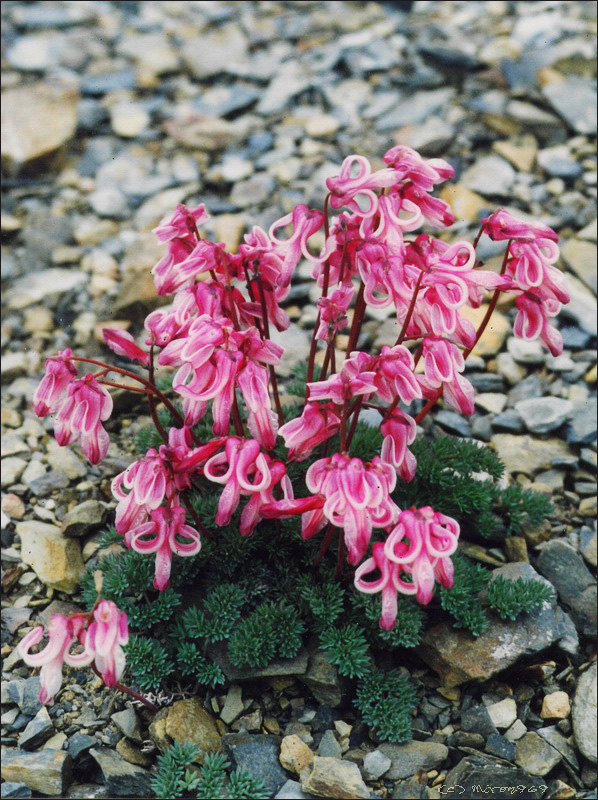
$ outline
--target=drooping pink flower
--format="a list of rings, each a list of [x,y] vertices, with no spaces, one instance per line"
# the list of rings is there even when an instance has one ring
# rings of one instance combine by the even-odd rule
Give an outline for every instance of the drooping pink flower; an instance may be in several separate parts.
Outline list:
[[[376,394],[383,400],[390,403],[397,397],[406,404],[422,396],[421,388],[415,376],[413,355],[402,344],[391,347],[384,345],[379,356],[373,359],[372,368],[375,372]]]
[[[160,591],[168,588],[170,581],[172,555],[187,556],[197,555],[201,547],[200,534],[193,528],[186,524],[186,510],[180,506],[175,505],[168,507],[159,507],[150,512],[151,521],[140,525],[129,531],[128,536],[131,548],[138,553],[156,553],[154,587]],[[189,540],[184,542],[180,539]]]
[[[525,291],[541,287],[544,293],[548,292],[561,303],[568,303],[570,299],[569,293],[562,273],[556,268],[552,266],[559,258],[559,248],[554,242],[548,239],[541,239],[533,242],[515,242],[510,245],[510,256],[507,266],[507,274],[512,277],[513,288]]]
[[[348,562],[355,566],[366,552],[374,527],[387,527],[397,520],[399,509],[390,497],[396,483],[396,474],[393,468],[376,457],[367,465],[360,459],[341,454],[321,459],[312,464],[306,473],[306,485],[312,494],[321,496],[326,500],[321,510],[304,515],[302,536],[307,539],[321,528],[326,520],[343,529],[348,552]]]
[[[148,450],[144,457],[136,461],[113,479],[111,488],[114,496],[118,501],[116,510],[115,525],[117,532],[126,537],[129,530],[145,521],[152,510],[160,506],[167,492],[169,481],[169,474],[166,464],[154,448]]]
[[[95,666],[107,686],[112,688],[119,682],[125,667],[126,659],[122,646],[127,644],[129,638],[128,631],[128,619],[127,614],[119,610],[113,601],[102,600],[95,609],[93,613],[93,621],[86,630],[84,637],[85,652],[93,655]]]
[[[237,384],[242,393],[249,413],[247,422],[250,433],[266,450],[272,450],[275,444],[278,427],[278,419],[272,407],[269,391],[269,376],[266,368],[258,365],[251,360],[238,373]]]
[[[293,492],[290,480],[286,474],[286,466],[280,461],[275,461],[266,455],[271,477],[270,485],[263,490],[252,493],[241,514],[240,523],[240,532],[243,537],[250,535],[261,518],[266,516],[263,512],[264,507],[270,507],[275,501],[273,491],[276,486],[280,484],[285,500],[293,499]]]
[[[52,615],[49,620],[48,629],[49,641],[42,651],[34,654],[29,651],[42,640],[44,633],[44,626],[39,626],[31,630],[19,643],[18,651],[23,660],[28,666],[41,667],[40,678],[42,687],[40,695],[40,702],[47,704],[52,700],[62,685],[62,668],[64,663],[74,666],[85,666],[93,661],[93,655],[86,650],[82,653],[74,654],[70,652],[72,645],[77,642],[78,636],[83,627],[84,623],[80,616],[76,616],[69,619],[61,615]]]
[[[391,630],[395,625],[397,613],[397,593],[403,589],[400,573],[400,567],[385,556],[384,543],[378,542],[372,546],[372,556],[356,568],[354,579],[354,585],[360,591],[368,594],[381,592],[381,615],[379,623],[384,630]],[[364,576],[374,572],[377,568],[381,576],[375,580],[364,580]]]
[[[439,158],[424,160],[418,152],[404,145],[397,145],[388,150],[384,155],[383,159],[387,166],[393,169],[397,181],[406,180],[425,191],[430,191],[437,184],[454,177],[454,168],[446,161]]]
[[[71,382],[77,377],[77,367],[71,359],[73,352],[68,348],[59,352],[57,356],[47,359],[45,363],[45,373],[33,396],[33,404],[35,412],[39,417],[44,417],[57,411],[63,402],[62,395]]]
[[[113,402],[109,393],[91,373],[82,378],[69,383],[66,390],[66,397],[61,405],[56,418],[54,430],[57,442],[62,446],[70,444],[78,438],[83,452],[93,464],[97,464],[105,457],[109,444],[109,437],[101,423],[109,418],[113,408]]]
[[[273,223],[269,229],[268,236],[274,245],[276,253],[282,259],[281,270],[278,285],[285,287],[289,285],[292,274],[301,257],[314,261],[316,257],[312,255],[307,246],[308,239],[324,225],[324,215],[322,211],[314,209],[309,209],[305,204],[298,204],[291,212]],[[288,239],[284,240],[276,238],[275,232],[289,224],[293,225],[293,233]]]
[[[368,354],[356,351],[350,354],[350,358],[345,361],[340,371],[324,381],[320,381],[306,384],[309,390],[309,397],[310,401],[332,399],[335,404],[340,405],[356,396],[366,395],[366,397],[376,392],[375,373],[369,369],[371,358]]]
[[[326,341],[331,341],[337,333],[348,326],[347,310],[350,304],[355,290],[353,286],[344,286],[333,291],[329,296],[320,298],[317,303],[320,313],[320,323],[315,337]]]
[[[145,365],[149,364],[150,355],[137,345],[132,335],[126,331],[115,329],[103,328],[102,333],[103,337],[108,347],[118,354],[140,362],[141,364]]]
[[[335,412],[333,403],[322,404],[313,402],[307,402],[300,416],[287,422],[277,432],[282,436],[289,451],[289,460],[301,461],[305,459],[317,445],[336,434],[340,427],[340,418]]]
[[[268,489],[272,483],[272,477],[268,461],[265,454],[261,452],[259,442],[253,439],[242,439],[232,436],[226,439],[225,451],[211,457],[204,466],[204,475],[208,480],[225,485],[219,500],[216,524],[220,526],[227,525],[239,504],[242,494],[248,495]]]
[[[534,241],[538,239],[545,239],[558,242],[558,234],[548,226],[540,223],[532,223],[521,220],[504,209],[498,209],[490,216],[481,220],[485,232],[493,241],[507,240],[511,239],[517,241]]]
[[[543,299],[533,292],[525,292],[518,296],[516,300],[517,314],[513,326],[514,336],[528,340],[533,340],[540,338],[548,348],[553,356],[559,356],[563,350],[563,341],[562,336],[558,330],[548,322],[559,313],[561,305],[556,299],[548,297]]]
[[[396,181],[395,172],[388,168],[372,173],[371,165],[365,157],[357,155],[352,155],[345,158],[341,166],[339,175],[326,179],[326,184],[331,195],[330,205],[336,209],[346,206],[364,217],[371,216],[378,210],[378,197],[374,190],[392,186]],[[358,195],[367,199],[370,205],[364,211],[355,200]],[[358,169],[357,174],[353,175],[355,164]]]
[[[407,447],[415,441],[416,433],[416,424],[414,419],[399,408],[395,408],[390,415],[381,424],[381,431],[384,437],[381,453],[381,460],[392,465],[404,481],[411,481],[415,475],[417,464],[417,460]]]
[[[465,365],[462,353],[455,344],[446,340],[430,336],[426,336],[422,342],[422,353],[424,365],[424,374],[418,377],[424,396],[429,398],[436,395],[438,389],[442,387],[443,396],[448,404],[455,410],[467,415],[474,414],[474,389],[470,382],[460,374],[464,369]]]
[[[178,238],[185,238],[197,235],[197,227],[203,224],[210,218],[205,209],[205,205],[201,204],[192,210],[183,204],[178,204],[172,217],[165,217],[156,228],[152,231],[161,242],[166,242]]]
[[[408,580],[400,576],[398,580],[400,591],[406,594],[415,594],[419,603],[428,604],[432,598],[436,579],[446,588],[453,584],[453,566],[450,557],[457,549],[460,528],[455,520],[434,510],[429,505],[418,509],[414,508],[400,512],[397,524],[390,533],[384,545],[384,555],[391,562],[398,565]]]

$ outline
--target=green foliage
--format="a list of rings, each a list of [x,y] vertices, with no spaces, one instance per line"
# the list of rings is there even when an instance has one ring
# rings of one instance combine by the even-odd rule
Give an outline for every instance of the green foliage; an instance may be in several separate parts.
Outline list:
[[[178,646],[177,655],[177,664],[179,673],[186,677],[190,677],[197,681],[201,684],[213,688],[226,682],[226,677],[218,665],[211,663],[200,651],[194,642],[182,640]]]
[[[282,602],[277,603],[269,602],[260,604],[248,618],[243,621],[231,637],[228,651],[230,659],[235,666],[263,667],[276,657],[290,658],[297,654],[301,646],[304,626],[297,609]]]
[[[157,758],[157,765],[158,771],[151,781],[151,789],[158,798],[180,798],[186,790],[188,783],[185,779],[186,770],[193,764],[199,752],[197,746],[187,741],[181,744],[176,742]]]
[[[144,637],[132,635],[126,647],[127,664],[130,669],[136,684],[144,691],[157,691],[161,688],[162,684],[174,671],[174,665],[168,652],[158,641]]]
[[[401,742],[411,739],[411,711],[417,704],[417,697],[415,689],[408,679],[398,670],[381,671],[375,668],[360,677],[357,687],[355,705],[360,712],[363,720],[370,728],[373,734],[384,740],[395,742]]]
[[[339,674],[352,678],[364,676],[371,667],[369,649],[364,630],[358,625],[351,623],[338,628],[332,627],[320,633],[320,645],[327,651],[327,659],[338,667]]]
[[[383,438],[382,434],[379,427],[375,427],[364,422],[358,422],[351,445],[351,455],[360,458],[364,461],[369,462],[376,456],[380,454]]]
[[[503,619],[515,620],[522,613],[528,613],[544,603],[552,599],[552,591],[550,587],[538,580],[528,580],[521,578],[514,580],[510,580],[502,576],[497,576],[490,583],[488,589],[488,600],[491,608]]]
[[[241,614],[241,610],[246,600],[240,587],[230,584],[223,584],[214,588],[208,593],[204,602],[204,610],[194,607],[187,609],[182,616],[182,624],[186,635],[192,638],[202,638],[211,643],[230,638],[233,626]]]
[[[181,595],[169,588],[157,594],[154,600],[145,604],[136,602],[125,597],[121,602],[120,608],[128,614],[130,627],[146,632],[151,630],[156,624],[169,621],[181,603]]]
[[[206,756],[200,777],[195,784],[196,797],[204,800],[223,800],[228,797],[237,800],[262,800],[268,793],[266,788],[262,781],[254,777],[247,770],[237,770],[229,775],[227,780],[227,772],[230,768],[230,763],[225,755],[213,753]]]
[[[385,649],[394,649],[402,647],[413,647],[418,645],[421,639],[426,615],[423,609],[413,598],[399,597],[398,602],[396,622],[394,627],[390,630],[386,630],[380,627],[381,604],[379,596],[355,592],[351,597],[355,621],[363,627],[371,645]]]
[[[312,628],[317,634],[333,626],[343,612],[345,593],[338,583],[314,584],[308,576],[303,575],[297,587],[302,611],[307,614],[310,619]]]
[[[292,368],[292,376],[286,385],[286,393],[295,397],[305,398],[306,392],[307,369],[308,365],[307,362],[302,361]],[[319,380],[321,372],[321,367],[315,364],[313,374],[313,381]]]
[[[499,507],[507,522],[507,532],[511,534],[518,534],[526,527],[536,528],[554,511],[550,502],[544,495],[523,488],[517,484],[513,484],[498,494],[497,501]]]
[[[479,594],[487,585],[489,578],[489,572],[481,566],[472,562],[457,552],[453,557],[455,572],[454,585],[449,588],[441,587],[440,592],[441,607],[453,617],[455,627],[468,629],[475,636],[481,635],[486,629],[488,625],[488,618],[480,605]]]

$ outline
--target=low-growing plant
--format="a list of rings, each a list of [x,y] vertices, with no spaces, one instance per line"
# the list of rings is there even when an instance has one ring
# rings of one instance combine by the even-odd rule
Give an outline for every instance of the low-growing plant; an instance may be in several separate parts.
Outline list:
[[[322,210],[300,204],[265,231],[255,226],[234,254],[199,233],[209,218],[204,206],[180,206],[154,230],[168,251],[152,271],[158,293],[173,300],[145,318],[146,338],[140,343],[122,330],[104,329],[104,341],[118,356],[135,362],[132,369],[75,354],[69,347],[49,360],[33,401],[38,416],[55,415],[55,436],[62,446],[78,441],[93,465],[105,458],[110,440],[104,425],[113,411],[110,386],[131,391],[146,399],[154,427],[137,434],[140,457],[114,478],[115,528],[102,545],[109,550],[119,541],[127,552],[111,553],[97,564],[103,576],[102,597],[91,577],[83,582],[92,612],[50,620],[50,645],[39,654],[30,652],[44,634],[38,627],[23,640],[21,652],[27,663],[42,666],[43,701],[51,700],[60,686],[62,664],[92,663],[107,683],[127,691],[120,682],[126,654],[138,688],[156,690],[173,674],[212,688],[225,681],[213,648],[224,648],[232,664],[242,668],[262,667],[275,658],[292,658],[312,635],[344,678],[357,683],[357,707],[377,735],[405,739],[414,696],[400,673],[381,673],[375,665],[375,650],[413,647],[420,639],[428,608],[479,635],[488,623],[478,596],[487,583],[488,572],[456,555],[461,531],[487,536],[516,532],[551,512],[546,501],[517,487],[502,488],[503,465],[489,449],[449,437],[417,439],[418,426],[440,400],[459,413],[474,413],[474,388],[464,374],[465,363],[486,329],[502,291],[515,296],[514,335],[543,341],[554,355],[562,351],[562,339],[551,321],[569,297],[556,262],[558,237],[548,226],[521,221],[502,208],[484,219],[474,242],[451,242],[417,231],[424,223],[445,229],[455,221],[449,206],[430,192],[455,173],[446,160],[422,158],[412,149],[397,145],[384,154],[385,166],[375,172],[361,155],[345,158],[338,175],[327,180],[328,193]],[[311,262],[320,297],[308,354],[284,389],[276,368],[285,353],[276,335],[291,324],[282,306],[289,294],[292,275],[301,258]],[[538,590],[494,582],[489,592],[490,607],[509,618],[539,601]],[[370,353],[363,325],[367,310],[392,306],[396,315],[396,338]],[[482,234],[506,244],[500,272],[487,270],[475,252]],[[491,295],[477,329],[462,311],[481,306],[489,291]],[[93,365],[97,371],[78,375],[79,364]],[[138,633],[128,640],[127,618]]]

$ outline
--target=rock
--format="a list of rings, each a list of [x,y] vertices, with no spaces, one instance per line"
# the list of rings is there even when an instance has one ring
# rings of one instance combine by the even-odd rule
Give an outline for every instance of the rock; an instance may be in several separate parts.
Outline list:
[[[55,526],[36,521],[26,521],[17,524],[16,531],[21,540],[21,556],[24,562],[31,566],[41,580],[50,587],[72,594],[77,588],[82,575],[85,569],[81,556],[80,546],[77,541],[63,537],[59,529]]]
[[[39,677],[33,677],[26,679],[20,679],[8,682],[6,686],[8,694],[12,702],[16,703],[22,712],[30,717],[36,715],[43,706],[39,700],[39,696],[41,689],[41,683]]]
[[[474,800],[481,800],[488,796],[488,787],[517,787],[517,797],[524,798],[542,798],[546,790],[544,785],[522,770],[481,756],[468,756],[460,761],[447,775],[444,783],[442,796],[448,798],[457,798],[462,797]]]
[[[223,149],[232,145],[240,138],[238,130],[231,122],[223,119],[213,119],[194,116],[184,119],[169,120],[164,123],[164,129],[177,143],[190,148],[205,150],[211,152]]]
[[[219,643],[208,646],[209,656],[218,664],[230,681],[244,681],[264,677],[271,677],[293,675],[300,675],[306,672],[308,661],[308,652],[303,648],[295,657],[286,659],[276,659],[264,667],[248,668],[239,668],[233,665],[228,656],[227,647]]]
[[[529,773],[529,774],[542,777],[548,773],[561,761],[561,755],[547,742],[535,732],[529,732],[516,742],[516,750],[515,763]]]
[[[27,460],[17,457],[2,458],[2,466],[0,482],[2,487],[10,486],[16,483],[19,479],[27,466]]]
[[[283,377],[287,377],[291,375],[293,369],[302,363],[306,363],[309,355],[310,345],[310,338],[307,332],[292,322],[288,329],[284,331],[271,330],[271,339],[278,344],[285,348],[281,363],[277,368],[278,373]]]
[[[572,319],[581,329],[592,336],[597,336],[596,298],[593,292],[574,276],[570,274],[567,277],[567,286],[570,296],[570,302],[564,306],[561,312],[562,316]]]
[[[555,431],[571,417],[574,411],[573,403],[558,397],[545,397],[519,401],[515,406],[515,410],[522,418],[528,430],[533,433],[543,434]]]
[[[342,702],[342,688],[337,667],[329,662],[326,657],[325,651],[318,649],[310,654],[308,669],[305,674],[300,676],[301,681],[306,684],[318,702],[331,708],[337,707]]]
[[[220,713],[220,717],[225,724],[229,725],[244,712],[244,706],[242,698],[242,690],[240,686],[236,685],[232,685],[228,691],[224,705]]]
[[[36,272],[30,273],[24,278],[18,279],[6,293],[6,298],[9,308],[18,310],[42,301],[51,307],[58,296],[84,284],[88,279],[88,275],[83,272],[58,268],[53,268]]]
[[[450,432],[462,437],[467,438],[471,438],[471,427],[468,421],[462,415],[447,409],[443,409],[435,413],[435,422],[443,428]]]
[[[277,800],[308,800],[311,798],[315,798],[315,795],[307,794],[303,792],[301,785],[298,781],[287,780],[274,797]]]
[[[185,700],[177,701],[169,708],[164,716],[165,721],[164,728],[165,735],[176,742],[182,743],[188,740],[199,747],[200,752],[197,759],[198,763],[202,764],[206,754],[212,752],[222,752],[222,738],[214,719],[203,707],[197,698],[190,698]]]
[[[440,198],[449,204],[454,214],[457,221],[463,221],[473,223],[478,222],[481,213],[488,208],[488,202],[479,195],[464,186],[460,184],[450,184],[443,187],[439,194]]]
[[[553,540],[544,544],[537,562],[539,571],[553,584],[557,591],[560,601],[569,607],[574,621],[579,629],[588,635],[596,636],[597,628],[596,595],[597,589],[595,580],[583,561],[582,557],[570,546],[561,540]]]
[[[497,733],[497,727],[494,723],[486,707],[479,705],[464,710],[461,715],[461,726],[463,731],[475,733],[487,737]]]
[[[580,530],[580,551],[585,559],[591,566],[595,567],[598,565],[597,552],[597,531],[592,531],[589,527],[585,527]]]
[[[25,505],[19,496],[13,493],[8,493],[2,497],[1,504],[1,509],[9,518],[19,520],[25,515]]]
[[[596,114],[596,102],[595,83],[590,79],[577,76],[570,76],[563,80],[553,81],[542,87],[542,92],[552,107],[566,123],[578,133],[591,135],[596,133],[597,129]]]
[[[32,792],[30,788],[24,784],[20,783],[6,781],[0,786],[1,798],[28,798],[32,797]]]
[[[510,197],[512,184],[515,178],[515,171],[511,165],[498,155],[488,155],[481,158],[463,174],[461,181],[466,188],[485,196]]]
[[[105,519],[107,512],[106,507],[98,501],[94,500],[88,500],[79,504],[66,514],[61,524],[63,536],[72,537],[81,537],[89,534],[102,525]]]
[[[282,766],[291,772],[300,775],[302,771],[310,765],[314,757],[313,751],[296,735],[284,736],[281,745],[281,749],[279,759]]]
[[[381,131],[387,131],[408,125],[421,123],[430,116],[440,111],[444,112],[448,104],[455,94],[455,90],[451,87],[444,87],[428,91],[419,91],[394,105],[390,112],[382,115],[376,122],[376,130]],[[469,187],[475,191],[474,186]]]
[[[62,751],[43,750],[35,752],[7,749],[2,750],[1,776],[4,780],[22,783],[34,791],[53,796],[63,796],[71,780],[72,760],[68,754]]]
[[[518,145],[510,140],[502,140],[493,143],[493,150],[509,162],[521,172],[531,172],[536,159],[537,149],[537,143],[533,135],[522,136]]]
[[[1,614],[2,626],[6,628],[10,633],[16,632],[24,623],[28,621],[34,609],[24,608],[7,607],[2,609]]]
[[[499,734],[493,734],[488,737],[484,748],[486,753],[508,761],[514,761],[516,754],[516,745],[504,736]]]
[[[508,338],[507,345],[509,354],[513,357],[515,361],[519,363],[535,365],[544,363],[546,358],[546,352],[538,340],[529,341],[512,336]]]
[[[45,706],[40,709],[32,720],[27,725],[23,731],[19,736],[18,741],[19,748],[23,750],[35,750],[50,738],[54,732],[53,724],[51,719]]]
[[[565,719],[569,716],[571,709],[569,697],[567,693],[563,691],[557,691],[549,694],[544,697],[540,714],[540,719]]]
[[[500,414],[504,409],[507,402],[507,398],[505,394],[494,392],[483,392],[476,395],[475,400],[476,405],[491,414]]]
[[[577,444],[591,443],[596,439],[597,431],[597,423],[596,419],[597,405],[596,397],[589,397],[582,403],[576,405],[573,415],[568,426],[567,435],[567,442]]]
[[[67,746],[68,751],[72,758],[76,761],[80,755],[88,751],[98,743],[96,738],[86,734],[75,733],[74,735],[69,738]]]
[[[569,239],[563,247],[561,253],[563,258],[567,264],[590,289],[596,294],[597,290],[596,265],[597,264],[595,244],[590,242],[577,239]]]
[[[303,790],[315,794],[320,797],[335,798],[342,798],[348,800],[370,797],[370,791],[363,781],[358,766],[351,762],[338,759],[315,756],[310,772],[303,778],[301,783]]]
[[[569,449],[563,440],[554,438],[542,440],[529,436],[521,436],[505,433],[493,434],[491,441],[498,456],[505,465],[507,472],[512,473],[522,473],[532,476],[538,471],[550,469],[553,459],[569,457]]]
[[[89,751],[101,770],[108,796],[121,797],[142,797],[151,795],[151,785],[149,772],[124,760],[120,755],[105,747],[96,747]]]
[[[418,770],[429,770],[439,768],[448,756],[448,749],[443,743],[412,741],[401,744],[396,744],[385,742],[379,745],[378,750],[384,755],[391,760],[391,766],[385,774],[385,780],[397,780],[415,775]]]
[[[280,65],[258,103],[257,110],[259,114],[266,115],[275,114],[283,111],[289,101],[311,85],[312,80],[301,63],[295,60],[291,60]]]
[[[278,759],[280,738],[279,737],[262,734],[236,733],[224,735],[222,741],[231,759],[237,768],[247,770],[264,782],[269,796],[277,792],[286,781],[287,777],[281,767]]]
[[[545,148],[538,153],[538,164],[547,172],[549,176],[572,180],[578,177],[582,171],[582,166],[572,158],[569,148],[565,145],[558,145],[553,147]]]
[[[67,735],[63,731],[58,733],[54,734],[46,741],[44,745],[44,749],[49,749],[58,751],[63,750],[66,743],[68,739]]]
[[[125,737],[118,741],[115,748],[117,753],[126,761],[130,763],[141,767],[148,768],[152,766],[152,759],[138,747]]]
[[[499,312],[495,310],[488,325],[482,336],[471,354],[482,357],[493,356],[500,352],[507,337],[511,329],[511,325],[507,318]],[[476,328],[480,325],[487,311],[488,306],[484,304],[478,308],[472,308],[465,306],[459,310]]]
[[[556,750],[557,750],[568,764],[577,771],[579,770],[579,761],[572,745],[573,741],[573,737],[567,739],[558,729],[556,725],[538,729],[537,733]]]
[[[116,135],[126,138],[134,138],[140,135],[150,122],[150,116],[145,108],[141,104],[128,101],[124,101],[115,104],[110,110],[111,123],[112,129]]]
[[[59,469],[53,469],[33,479],[24,475],[24,481],[32,493],[39,497],[47,497],[57,490],[64,489],[69,486],[69,480],[65,473]]]
[[[117,186],[105,186],[100,188],[89,194],[87,199],[92,209],[98,216],[117,219],[126,217],[129,209],[127,201],[124,195]]]
[[[597,761],[597,666],[594,662],[586,671],[582,673],[578,681],[572,709],[572,716],[573,730],[576,744],[583,756],[595,765]]]
[[[248,42],[244,34],[236,24],[228,24],[213,30],[202,32],[201,37],[193,36],[184,43],[182,49],[182,57],[194,77],[202,80],[222,72],[235,73],[239,66],[247,59]]]
[[[498,730],[504,730],[511,727],[517,718],[517,704],[513,698],[507,697],[500,701],[487,706],[486,709],[492,722]]]
[[[326,730],[323,735],[318,746],[318,755],[325,757],[342,758],[343,751],[332,730]]]
[[[40,82],[10,89],[2,93],[2,117],[1,156],[3,167],[14,173],[43,166],[47,159],[72,138],[76,130],[78,93],[72,85],[66,85],[55,82]],[[37,124],[43,119],[43,125]]]
[[[392,760],[380,750],[376,750],[366,754],[363,766],[366,779],[372,781],[376,781],[386,773],[392,765]]]
[[[143,742],[138,718],[136,712],[131,706],[122,711],[112,714],[111,719],[119,730],[128,738],[139,743]]]
[[[275,188],[274,180],[271,176],[263,172],[254,175],[246,180],[241,181],[235,184],[231,192],[230,197],[231,202],[240,208],[244,208],[253,207],[271,198]]]

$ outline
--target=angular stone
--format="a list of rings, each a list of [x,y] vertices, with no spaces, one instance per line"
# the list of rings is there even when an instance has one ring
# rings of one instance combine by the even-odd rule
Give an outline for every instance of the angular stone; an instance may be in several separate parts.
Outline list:
[[[222,738],[214,719],[203,707],[197,698],[191,698],[175,702],[167,711],[165,718],[164,734],[171,739],[181,743],[189,741],[196,745],[200,751],[196,762],[202,764],[207,753],[216,752],[222,752]]]
[[[76,129],[78,93],[74,87],[54,82],[39,82],[10,89],[2,93],[2,117],[1,156],[3,166],[13,173],[37,166],[43,166],[43,162],[52,155],[74,135]]]
[[[488,325],[482,336],[472,352],[472,355],[483,357],[496,355],[500,352],[511,329],[511,325],[508,319],[504,315],[495,310]],[[468,306],[464,306],[459,310],[461,314],[474,324],[476,328],[480,325],[489,307],[485,304],[477,308],[472,308]]]
[[[503,196],[510,197],[512,184],[515,178],[515,171],[511,165],[498,155],[487,155],[477,160],[475,164],[466,171],[462,178],[463,185],[473,191],[485,196]]]
[[[463,711],[461,715],[461,726],[463,731],[475,733],[487,737],[498,733],[497,728],[492,719],[486,707],[481,705],[477,705]]]
[[[111,719],[119,730],[128,738],[142,744],[143,740],[140,729],[139,720],[135,711],[131,706],[122,711],[112,714]]]
[[[515,406],[516,412],[520,414],[528,430],[533,433],[543,434],[555,431],[571,417],[574,411],[573,403],[565,399],[554,397],[544,397],[519,401]]]
[[[316,796],[303,792],[301,785],[298,781],[288,780],[283,785],[274,797],[277,800],[310,800]]]
[[[513,787],[517,787],[517,797],[529,800],[539,800],[544,796],[546,788],[543,782],[535,780],[532,776],[524,771],[481,756],[467,756],[458,763],[446,776],[442,796],[448,798],[466,798],[470,800],[482,800],[488,797],[488,787],[505,787],[509,790]]]
[[[236,685],[232,685],[228,691],[224,705],[220,713],[220,717],[225,724],[229,725],[244,712],[244,706],[242,698],[242,690],[240,686]]]
[[[504,736],[499,734],[492,734],[487,739],[485,747],[485,752],[489,754],[509,761],[513,761],[516,755],[516,745]]]
[[[51,307],[56,297],[85,283],[88,279],[88,274],[75,270],[69,270],[61,268],[52,268],[37,272],[29,273],[26,277],[18,279],[6,293],[6,299],[9,307],[18,310],[42,301]]]
[[[246,59],[248,47],[248,42],[245,35],[236,24],[228,24],[213,30],[202,33],[200,37],[195,36],[191,38],[183,45],[182,52],[183,59],[195,78],[204,79],[222,72],[234,72]]]
[[[300,775],[304,769],[310,765],[314,757],[313,751],[296,735],[289,735],[282,739],[279,759],[281,764],[284,768],[297,775]]]
[[[2,466],[0,482],[2,487],[10,486],[16,483],[19,479],[27,466],[27,461],[18,457],[8,457],[3,459],[2,460]]]
[[[504,730],[510,727],[514,723],[517,718],[517,704],[513,698],[507,697],[500,701],[485,707],[493,723],[498,730]]]
[[[323,735],[318,746],[318,755],[326,757],[342,758],[343,751],[332,730],[326,730]]]
[[[545,775],[561,761],[561,756],[559,752],[535,732],[529,732],[516,742],[516,750],[515,763],[519,766],[526,770],[529,774],[541,777]]]
[[[81,555],[80,545],[76,540],[65,538],[56,526],[36,521],[26,521],[17,524],[16,530],[21,540],[21,556],[24,562],[31,566],[41,580],[50,587],[69,593],[76,591],[80,580],[85,570]]]
[[[66,514],[61,524],[63,534],[68,537],[81,537],[90,533],[103,524],[107,511],[106,507],[98,501],[94,500],[88,500],[79,504]]]
[[[533,476],[536,472],[550,468],[554,459],[569,457],[570,451],[566,443],[556,438],[545,439],[541,440],[528,435],[522,436],[505,433],[493,434],[491,441],[495,448],[497,455],[504,464],[507,472],[512,473],[522,473]]]
[[[137,746],[124,736],[116,745],[116,752],[126,761],[130,763],[141,767],[148,768],[152,766],[152,759]]]
[[[553,540],[543,545],[538,561],[538,569],[556,588],[560,600],[570,608],[571,614],[578,628],[586,634],[595,636],[597,631],[596,588],[596,582],[581,557],[571,546],[560,540]]]
[[[596,294],[597,290],[597,260],[595,244],[586,241],[575,239],[569,239],[563,247],[561,252],[562,256],[568,265],[589,288]]]
[[[460,184],[450,184],[443,187],[440,193],[440,198],[449,204],[454,214],[457,221],[473,222],[477,222],[482,211],[485,211],[488,207],[488,202],[478,194]]]
[[[2,778],[7,781],[12,781],[24,784],[34,791],[53,796],[63,796],[70,782],[72,767],[72,758],[65,752],[61,751],[43,750],[35,752],[7,749],[2,749],[1,772]]]
[[[27,725],[23,731],[19,736],[18,743],[19,747],[23,750],[36,750],[54,734],[54,729],[52,721],[45,706],[40,709],[32,720]]]
[[[310,772],[302,781],[302,789],[321,797],[338,798],[349,800],[357,800],[370,797],[370,791],[363,781],[358,766],[351,762],[338,759],[315,756]]]
[[[425,771],[440,768],[448,755],[448,749],[443,743],[412,741],[401,744],[395,744],[387,742],[381,744],[377,749],[390,759],[392,763],[389,769],[385,774],[385,779],[392,780],[398,780],[411,777],[421,770]]]
[[[392,765],[392,760],[380,750],[376,750],[366,754],[363,765],[365,775],[368,780],[375,781],[387,773]]]
[[[151,785],[149,772],[124,760],[121,756],[108,748],[98,747],[90,750],[90,754],[100,767],[105,783],[107,793],[109,797],[142,797],[151,796]]]
[[[32,797],[32,792],[30,788],[24,784],[10,781],[6,781],[1,785],[0,790],[1,794],[0,795],[1,798],[28,798]]]
[[[337,707],[342,702],[342,687],[337,667],[329,662],[324,651],[318,649],[310,654],[308,670],[299,678],[307,685],[317,701],[331,708]]]
[[[237,768],[247,770],[257,778],[261,779],[264,783],[269,796],[277,792],[287,780],[287,776],[281,767],[278,759],[280,744],[280,737],[261,734],[236,733],[225,735],[222,740],[231,759]]]
[[[597,666],[594,662],[579,678],[573,703],[572,714],[573,729],[576,743],[583,756],[594,764],[597,762]]]
[[[570,715],[571,707],[569,697],[567,693],[563,691],[557,691],[549,694],[544,697],[540,714],[541,719],[565,719]]]
[[[218,643],[209,646],[208,653],[223,671],[228,679],[232,681],[242,681],[265,677],[271,677],[291,675],[300,675],[306,672],[308,662],[308,652],[302,648],[295,657],[286,659],[276,659],[264,667],[248,668],[240,668],[233,665],[228,656],[227,647]]]
[[[595,83],[590,79],[572,75],[563,80],[555,80],[542,87],[542,92],[552,107],[577,133],[591,135],[597,132],[596,110],[596,98]]]

